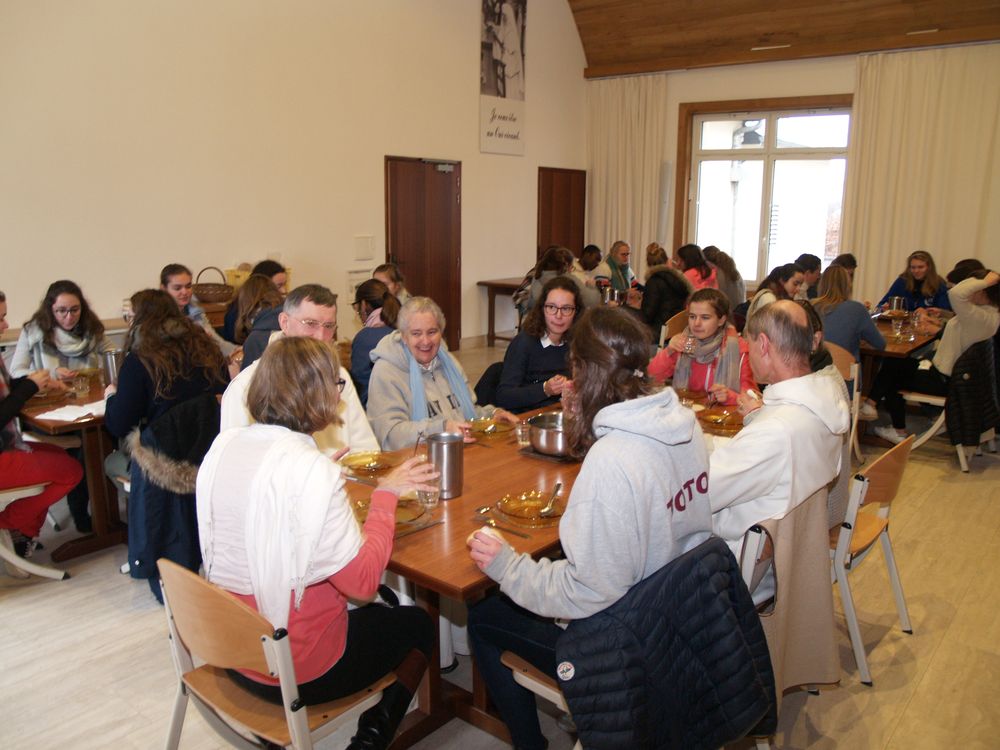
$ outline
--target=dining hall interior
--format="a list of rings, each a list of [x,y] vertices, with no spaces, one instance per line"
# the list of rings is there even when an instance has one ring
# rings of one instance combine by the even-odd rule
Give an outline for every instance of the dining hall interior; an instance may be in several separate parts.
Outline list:
[[[120,323],[122,299],[157,283],[166,263],[226,270],[267,257],[287,266],[293,284],[321,283],[339,295],[339,338],[350,338],[361,327],[348,308],[357,284],[394,253],[389,215],[390,158],[428,165],[460,179],[452,253],[414,259],[414,279],[448,278],[449,344],[473,384],[490,365],[503,360],[506,343],[486,341],[495,331],[511,335],[520,320],[508,297],[491,298],[479,281],[522,277],[542,252],[540,170],[586,172],[583,241],[608,249],[618,238],[631,242],[636,275],[646,270],[639,250],[655,240],[668,249],[694,240],[696,221],[690,191],[693,118],[705,113],[848,110],[852,116],[838,249],[858,256],[855,299],[878,300],[915,249],[931,250],[942,273],[964,257],[1000,266],[1000,85],[1000,3],[912,4],[891,0],[859,3],[853,23],[823,16],[817,3],[800,3],[796,19],[774,9],[741,12],[732,1],[709,3],[723,21],[709,31],[711,8],[650,0],[529,0],[524,28],[524,96],[520,154],[484,150],[482,132],[482,3],[445,0],[330,3],[322,0],[174,2],[6,0],[0,4],[0,235],[8,316],[12,329],[27,321],[53,279],[78,281],[99,318]],[[914,633],[901,630],[884,564],[876,558],[851,577],[874,685],[861,684],[837,587],[833,586],[840,681],[815,695],[801,691],[784,696],[775,748],[994,747],[1000,734],[1000,710],[988,687],[999,675],[1000,466],[994,453],[971,457],[964,473],[948,440],[936,437],[912,452],[892,516],[892,537]],[[165,741],[176,683],[164,615],[144,584],[119,573],[129,556],[121,544],[59,564],[72,575],[65,581],[0,576],[1,743],[6,747],[149,747]],[[509,744],[456,717],[413,745],[418,748],[501,748]],[[189,709],[181,738],[182,748],[226,747],[199,714]],[[44,527],[38,561],[75,535],[64,500],[52,509],[63,530]],[[574,747],[555,707],[540,701],[543,728],[553,749]],[[473,683],[471,659],[459,653],[457,670],[447,678],[467,688]],[[349,723],[317,746],[344,747],[353,733]],[[870,462],[886,445],[864,447]]]

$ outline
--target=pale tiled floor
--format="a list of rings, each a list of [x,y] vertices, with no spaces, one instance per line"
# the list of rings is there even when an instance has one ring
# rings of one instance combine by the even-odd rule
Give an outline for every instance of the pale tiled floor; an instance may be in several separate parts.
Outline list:
[[[785,698],[777,746],[792,748],[1000,748],[1000,703],[993,692],[1000,676],[1000,460],[990,456],[973,459],[970,475],[960,474],[952,449],[936,440],[913,453],[892,523],[893,538],[915,634],[900,632],[879,550],[851,576],[875,685],[860,685],[842,618],[840,623],[841,684],[813,697],[800,692]],[[125,559],[124,546],[69,562],[72,579],[62,582],[34,579],[23,582],[0,576],[0,748],[148,748],[162,746],[175,686],[161,608],[153,602],[146,585],[116,572]],[[486,750],[506,745],[456,719],[417,746],[424,749]],[[190,711],[180,747],[190,749],[223,747],[195,711]],[[473,384],[487,364],[502,355],[502,349],[465,348],[460,354]],[[555,750],[571,747],[573,741],[545,716],[545,730]],[[348,728],[321,744],[326,748],[342,748],[351,734]],[[468,659],[464,659],[456,680],[468,680]],[[51,528],[43,535],[51,550],[57,542]]]

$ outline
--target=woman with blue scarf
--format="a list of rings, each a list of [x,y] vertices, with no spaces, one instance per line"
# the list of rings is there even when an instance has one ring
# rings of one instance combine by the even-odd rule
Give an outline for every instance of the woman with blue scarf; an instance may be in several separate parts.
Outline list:
[[[382,339],[370,355],[374,364],[369,384],[368,401],[368,416],[375,434],[384,450],[395,450],[415,443],[420,433],[428,434],[444,431],[464,433],[469,438],[470,421],[475,418],[492,416],[515,424],[517,419],[507,411],[493,407],[477,405],[461,365],[442,345],[445,318],[439,306],[428,297],[413,297],[401,308],[396,331]]]

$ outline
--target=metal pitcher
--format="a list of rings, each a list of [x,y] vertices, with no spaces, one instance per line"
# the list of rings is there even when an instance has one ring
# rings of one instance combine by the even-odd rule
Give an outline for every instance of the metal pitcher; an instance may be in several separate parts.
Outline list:
[[[124,355],[123,349],[111,349],[102,353],[102,371],[105,385],[117,385],[120,368]]]
[[[440,481],[440,498],[444,501],[461,495],[463,486],[463,463],[464,437],[461,433],[445,432],[430,434],[425,438],[428,449],[428,459],[441,474]]]

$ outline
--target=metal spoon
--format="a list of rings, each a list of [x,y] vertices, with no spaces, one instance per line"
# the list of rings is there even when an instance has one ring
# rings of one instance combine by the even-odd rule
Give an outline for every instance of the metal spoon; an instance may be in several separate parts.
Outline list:
[[[492,506],[482,506],[475,509],[475,512],[480,515],[486,515],[492,510]]]
[[[547,504],[539,511],[539,516],[544,517],[550,515],[554,512],[554,505],[562,489],[562,482],[557,482],[551,497]]]
[[[500,531],[508,533],[527,539],[531,538],[529,534],[514,529],[509,527],[498,525],[494,519],[491,518],[487,519],[483,519],[483,523],[488,526],[496,529]]]

